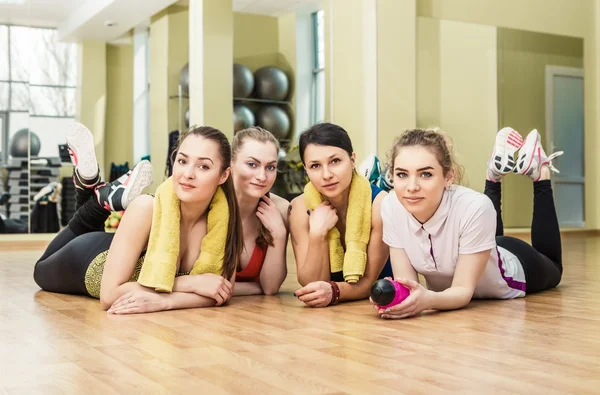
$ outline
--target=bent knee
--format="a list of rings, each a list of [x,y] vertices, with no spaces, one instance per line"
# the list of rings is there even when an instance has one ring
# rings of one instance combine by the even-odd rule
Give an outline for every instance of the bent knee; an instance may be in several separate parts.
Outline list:
[[[40,288],[44,290],[46,289],[46,285],[44,281],[44,277],[42,274],[43,270],[42,269],[39,261],[35,264],[33,272],[33,278],[35,282]]]

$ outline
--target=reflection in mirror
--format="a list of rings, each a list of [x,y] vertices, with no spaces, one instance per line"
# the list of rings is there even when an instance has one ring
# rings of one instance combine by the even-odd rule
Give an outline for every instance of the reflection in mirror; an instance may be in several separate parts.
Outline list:
[[[583,39],[508,29],[498,28],[498,105],[499,127],[509,125],[521,132],[524,137],[533,129],[538,129],[547,155],[560,150],[565,152],[552,162],[561,172],[553,175],[553,188],[557,214],[561,227],[580,227],[584,225],[583,136]],[[523,177],[507,177],[504,184],[504,218],[509,227],[530,227],[532,212],[532,204],[523,204],[534,200],[530,181]]]
[[[466,167],[466,185],[483,192],[487,162],[490,157],[496,132],[503,127],[509,126],[520,132],[524,138],[533,128],[538,130],[547,154],[563,149],[566,153],[553,162],[562,173],[553,176],[557,212],[561,226],[583,226],[584,189],[583,168],[583,39],[431,18],[419,17],[417,23],[417,126],[423,128],[437,126],[449,133],[455,143],[459,161]],[[503,217],[506,228],[527,228],[531,225],[533,195],[530,180],[516,175],[508,175],[503,181]]]
[[[59,146],[65,143],[64,132],[74,120],[75,112],[76,61],[77,51],[75,44],[58,42],[55,28],[42,28],[5,23],[0,25],[0,156],[2,181],[0,185],[0,233],[55,233],[61,228],[60,214],[64,209],[61,205],[61,162]]]
[[[28,40],[27,33],[29,28],[24,26],[4,25],[0,29],[0,59],[0,63],[5,65],[4,70],[0,75],[6,96],[1,100],[3,115],[2,139],[3,143],[2,160],[3,188],[2,203],[0,231],[4,233],[27,233],[29,226],[29,164],[28,160],[29,152],[29,60],[24,49]]]
[[[30,121],[30,197],[32,206],[30,213],[30,233],[54,233],[60,229],[61,222],[60,218],[61,208],[66,213],[71,210],[71,198],[62,202],[62,185],[59,179],[60,175],[61,161],[59,146],[65,143],[65,131],[73,124],[75,113],[75,104],[77,53],[75,45],[58,41],[55,29],[39,28],[30,28],[28,33],[30,37],[28,50],[29,56],[33,57],[30,68],[30,105],[29,109]],[[66,180],[71,181],[67,174]]]

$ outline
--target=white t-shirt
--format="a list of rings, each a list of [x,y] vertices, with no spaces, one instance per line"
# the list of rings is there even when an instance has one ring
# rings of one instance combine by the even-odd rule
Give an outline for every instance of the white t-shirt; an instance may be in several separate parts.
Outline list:
[[[487,250],[492,250],[485,270],[477,284],[474,293],[474,298],[492,298],[507,299],[525,296],[525,275],[521,264],[515,255],[503,248],[497,247],[495,238],[496,226],[496,212],[490,199],[483,194],[462,186],[453,186],[444,192],[442,202],[433,216],[424,224],[419,223],[402,205],[393,191],[383,200],[381,209],[383,224],[383,241],[392,248],[404,249],[414,269],[426,279],[427,288],[437,292],[443,291],[451,286],[459,254],[472,254]]]

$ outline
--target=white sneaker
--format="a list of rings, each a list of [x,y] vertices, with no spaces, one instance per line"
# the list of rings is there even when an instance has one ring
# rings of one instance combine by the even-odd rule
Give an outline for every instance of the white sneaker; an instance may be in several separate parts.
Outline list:
[[[497,134],[492,156],[488,162],[487,176],[488,180],[495,182],[499,182],[503,176],[513,171],[516,163],[515,154],[523,145],[523,138],[517,131],[509,127],[503,127]]]
[[[112,182],[98,185],[94,190],[99,205],[111,212],[121,211],[125,210],[132,201],[141,194],[142,190],[152,183],[153,177],[153,168],[150,162],[146,160],[142,160],[131,170]]]
[[[358,168],[358,173],[368,179],[370,183],[375,184],[379,179],[381,172],[381,167],[379,159],[373,153],[366,158],[361,163]]]
[[[533,129],[528,135],[520,151],[514,172],[520,174],[530,177],[534,182],[539,181],[541,174],[541,169],[544,165],[548,165],[549,169],[557,173],[560,173],[551,163],[553,159],[563,154],[565,151],[559,151],[547,156],[541,144],[541,137],[537,129]]]
[[[99,166],[96,158],[93,134],[88,128],[81,124],[76,122],[66,133],[66,138],[72,162],[74,166],[74,182],[76,187],[83,189],[93,188],[100,183]]]

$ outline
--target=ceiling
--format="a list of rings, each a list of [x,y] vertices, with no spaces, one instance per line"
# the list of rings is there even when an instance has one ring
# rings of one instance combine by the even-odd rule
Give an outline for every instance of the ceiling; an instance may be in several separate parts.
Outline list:
[[[153,15],[173,4],[188,5],[190,0],[21,0],[23,4],[2,4],[4,0],[0,0],[0,24],[26,25],[42,27],[58,27],[59,37],[65,41],[94,40],[109,41],[117,39],[134,27],[146,21]],[[318,4],[321,0],[233,0],[233,8],[235,12],[251,13],[278,17],[291,12]],[[105,26],[108,21],[112,22],[113,26]],[[7,0],[12,3],[16,0]]]
[[[22,4],[5,4],[0,0],[0,24],[29,25],[43,27],[57,27],[58,23],[66,18],[71,13],[85,2],[85,0],[24,0]]]

